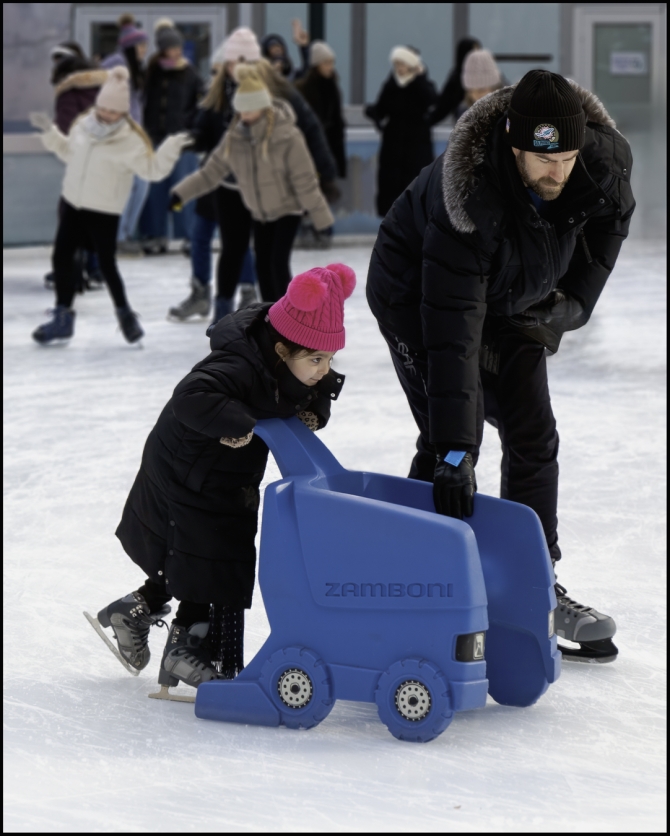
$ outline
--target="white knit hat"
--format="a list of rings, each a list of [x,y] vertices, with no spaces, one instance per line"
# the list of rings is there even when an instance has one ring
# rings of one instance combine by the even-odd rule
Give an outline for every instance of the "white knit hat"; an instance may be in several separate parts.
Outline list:
[[[96,98],[96,106],[123,113],[128,113],[130,106],[130,97],[129,74],[128,69],[124,66],[116,66],[108,71],[107,79],[102,86]]]
[[[500,72],[493,56],[489,50],[483,49],[478,49],[470,52],[466,57],[463,64],[461,80],[464,89],[469,90],[491,88],[497,87],[501,82]]]
[[[393,48],[390,54],[389,62],[399,61],[405,64],[411,68],[417,68],[423,65],[419,55],[408,47],[399,45]]]
[[[326,42],[319,40],[315,40],[310,44],[309,53],[309,66],[314,67],[328,61],[334,61],[336,56],[334,51]]]
[[[236,62],[242,60],[246,62],[254,62],[260,60],[261,56],[261,50],[255,33],[247,27],[239,27],[233,31],[223,43],[221,48],[217,51],[216,55],[220,60],[212,63]]]
[[[253,66],[242,62],[236,67],[235,76],[239,84],[233,98],[233,108],[238,113],[261,110],[271,107],[272,101],[270,93]]]

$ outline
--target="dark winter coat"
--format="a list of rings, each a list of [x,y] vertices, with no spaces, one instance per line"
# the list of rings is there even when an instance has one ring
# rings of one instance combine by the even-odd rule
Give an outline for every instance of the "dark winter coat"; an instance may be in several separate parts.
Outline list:
[[[346,178],[345,130],[346,124],[343,117],[341,96],[338,79],[336,75],[331,78],[326,78],[321,75],[316,68],[312,68],[303,78],[296,82],[296,88],[305,99],[321,122],[331,152],[336,162],[339,177]]]
[[[379,157],[377,181],[377,212],[382,218],[386,215],[393,203],[424,167],[430,164],[434,158],[430,127],[427,120],[427,112],[436,99],[437,93],[434,84],[427,77],[426,73],[420,74],[404,87],[399,86],[392,73],[383,86],[376,103],[365,108],[366,116],[374,121],[382,132],[382,139]]]
[[[86,69],[73,72],[60,79],[55,88],[55,110],[54,121],[58,128],[63,134],[67,135],[74,120],[81,114],[88,110],[94,105],[98,93],[107,76],[107,70],[101,69]]]
[[[480,42],[473,38],[462,38],[458,45],[455,65],[448,77],[442,90],[435,104],[429,113],[429,123],[433,126],[452,114],[456,114],[457,109],[465,97],[465,92],[461,79],[463,66],[466,56],[476,47],[481,47]]]
[[[282,76],[288,79],[294,79],[302,77],[305,73],[307,69],[309,50],[309,46],[299,46],[298,48],[301,56],[302,66],[296,70],[290,58],[286,41],[279,35],[274,32],[265,36],[261,42],[261,55],[275,66],[275,62],[280,61],[279,70]],[[271,57],[270,52],[270,47],[274,44],[278,44],[283,49],[283,55],[281,59]]]
[[[305,409],[318,414],[320,427],[328,422],[331,401],[337,399],[345,378],[331,370],[314,388],[301,384],[278,358],[264,322],[270,303],[250,306],[222,319],[211,332],[211,353],[179,383],[147,439],[140,468],[116,532],[127,554],[155,581],[167,580],[169,592],[179,600],[250,608],[255,576],[255,545],[260,483],[267,463],[268,447],[256,434],[247,446],[233,449],[220,443],[220,437],[241,438],[250,432],[260,418],[289,417]]]
[[[476,102],[458,121],[445,154],[424,171],[396,203],[382,224],[372,255],[367,286],[368,303],[379,322],[409,345],[427,353],[430,441],[447,449],[472,450],[477,446],[475,434],[479,352],[486,363],[488,339],[482,332],[494,333],[496,325],[542,301],[558,286],[579,301],[585,310],[579,324],[587,321],[616,261],[635,206],[630,186],[631,150],[596,96],[574,84],[587,117],[586,140],[562,195],[548,203],[544,220],[539,216],[520,177],[505,135],[505,115],[514,88],[507,87]],[[526,334],[544,343],[547,335],[539,329],[524,328]],[[552,350],[557,350],[561,335],[554,332]]]
[[[144,95],[144,128],[154,144],[159,145],[167,135],[190,129],[194,123],[198,102],[204,91],[203,82],[199,74],[187,60],[183,59],[175,69],[162,69],[156,55],[149,62],[146,76]]]

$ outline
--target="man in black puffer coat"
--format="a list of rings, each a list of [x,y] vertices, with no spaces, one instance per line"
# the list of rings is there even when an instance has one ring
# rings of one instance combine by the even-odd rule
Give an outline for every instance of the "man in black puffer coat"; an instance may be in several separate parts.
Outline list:
[[[394,364],[420,432],[410,477],[433,482],[437,510],[456,518],[472,514],[475,485],[474,470],[486,420],[498,428],[503,448],[501,496],[533,507],[542,522],[552,561],[561,559],[557,540],[558,436],[549,397],[545,353],[557,351],[563,333],[587,323],[625,240],[635,205],[630,187],[631,151],[598,98],[556,74],[535,69],[513,87],[502,88],[477,102],[456,124],[446,153],[423,171],[394,204],[382,225],[373,251],[367,285],[367,299],[391,350]],[[605,617],[586,607],[599,626]]]

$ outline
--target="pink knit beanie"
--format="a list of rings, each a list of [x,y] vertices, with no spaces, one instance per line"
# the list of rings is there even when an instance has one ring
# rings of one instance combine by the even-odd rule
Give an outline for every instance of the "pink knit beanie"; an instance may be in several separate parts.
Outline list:
[[[107,77],[98,94],[95,102],[97,106],[107,109],[117,111],[123,113],[128,113],[130,106],[130,98],[129,75],[128,69],[124,66],[116,66],[109,70]]]
[[[222,49],[222,60],[225,62],[236,62],[242,60],[248,62],[255,62],[261,59],[261,50],[255,33],[250,29],[246,27],[239,27],[231,33],[229,37],[224,41]]]
[[[294,277],[288,286],[286,294],[270,308],[268,316],[271,324],[282,336],[306,348],[323,351],[337,351],[345,346],[344,311],[344,300],[352,295],[356,282],[355,272],[345,264],[332,264],[324,268],[316,267]]]

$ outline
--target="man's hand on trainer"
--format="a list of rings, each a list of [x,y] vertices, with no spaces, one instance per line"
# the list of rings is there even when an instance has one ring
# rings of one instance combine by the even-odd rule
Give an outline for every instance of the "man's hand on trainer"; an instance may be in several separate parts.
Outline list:
[[[435,467],[433,494],[436,511],[441,514],[460,519],[473,515],[474,497],[477,487],[473,459],[469,452],[465,453],[452,451],[445,457],[439,456]]]

